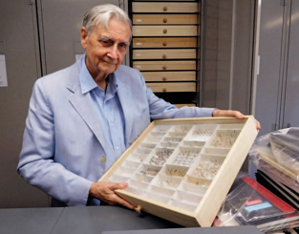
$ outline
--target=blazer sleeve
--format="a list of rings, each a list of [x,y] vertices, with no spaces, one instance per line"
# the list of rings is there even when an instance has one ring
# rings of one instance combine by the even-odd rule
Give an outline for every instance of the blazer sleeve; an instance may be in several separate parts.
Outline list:
[[[28,116],[27,115],[25,130],[23,138],[23,144],[17,168],[18,173],[33,186],[37,187],[53,197],[61,201],[70,206],[82,205],[86,205],[88,199],[90,186],[91,186],[92,182],[73,173],[68,170],[62,165],[53,161],[55,150],[55,130],[53,112],[47,101],[47,95],[42,85],[42,79],[38,79],[34,86],[32,95],[30,100]]]

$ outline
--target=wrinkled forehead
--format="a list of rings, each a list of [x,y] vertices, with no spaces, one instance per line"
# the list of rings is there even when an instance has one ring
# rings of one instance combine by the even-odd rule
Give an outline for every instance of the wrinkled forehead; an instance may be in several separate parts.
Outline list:
[[[130,25],[126,22],[122,20],[111,18],[106,25],[101,22],[99,22],[93,26],[89,32],[89,34],[94,33],[98,35],[99,36],[103,36],[108,37],[112,39],[120,39],[125,42],[130,42],[132,37],[132,31]]]

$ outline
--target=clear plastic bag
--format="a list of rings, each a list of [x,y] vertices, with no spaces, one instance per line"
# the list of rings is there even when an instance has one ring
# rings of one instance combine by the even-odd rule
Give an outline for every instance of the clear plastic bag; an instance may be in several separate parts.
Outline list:
[[[283,131],[277,131],[270,134],[270,143],[273,154],[276,160],[279,164],[284,166],[294,171],[299,172],[299,128],[293,127],[286,129]]]
[[[254,163],[258,166],[258,158],[255,156],[261,155],[265,156],[274,160],[279,164],[286,168],[299,174],[299,127],[290,127],[292,128],[283,129],[258,137],[252,147],[250,151],[250,156]]]
[[[298,225],[299,217],[298,211],[286,203],[250,177],[246,176],[237,179],[234,184],[232,189],[226,198],[218,214],[218,218],[214,222],[214,226],[226,226],[249,225],[257,226],[263,232],[273,231],[288,227],[294,227],[293,225]]]

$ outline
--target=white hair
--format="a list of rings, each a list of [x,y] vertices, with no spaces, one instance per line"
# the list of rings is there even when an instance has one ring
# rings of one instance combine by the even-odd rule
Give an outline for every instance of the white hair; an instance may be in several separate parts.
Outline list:
[[[86,31],[90,34],[95,26],[96,27],[100,25],[102,25],[107,29],[109,29],[108,24],[110,19],[116,19],[125,22],[130,28],[132,32],[132,25],[131,21],[126,12],[125,12],[120,8],[114,5],[110,4],[105,4],[103,5],[99,5],[92,8],[92,9],[85,13],[82,26],[85,27]]]

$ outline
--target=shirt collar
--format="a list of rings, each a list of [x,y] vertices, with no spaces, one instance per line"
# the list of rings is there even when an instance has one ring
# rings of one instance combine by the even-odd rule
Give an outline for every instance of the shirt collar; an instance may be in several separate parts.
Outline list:
[[[86,66],[85,61],[85,56],[87,55],[83,54],[85,55],[81,57],[81,68],[79,76],[80,86],[81,84],[81,90],[82,94],[84,94],[98,87],[98,86],[90,74]],[[113,92],[111,93],[115,93],[117,90],[118,85],[114,75],[111,75],[111,73],[108,77],[108,84],[109,82],[108,89],[109,89]]]

